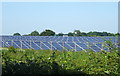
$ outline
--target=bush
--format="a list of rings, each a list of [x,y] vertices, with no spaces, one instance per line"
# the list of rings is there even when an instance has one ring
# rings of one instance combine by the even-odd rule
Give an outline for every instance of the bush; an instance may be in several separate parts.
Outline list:
[[[11,52],[16,53],[16,49],[12,46],[11,46],[7,48],[9,49],[8,50]]]
[[[24,51],[23,52],[19,51],[18,50],[15,54],[16,49],[13,47],[8,47],[9,51],[6,50],[2,50],[2,68],[3,74],[26,74],[30,75],[32,74],[37,75],[35,74],[44,75],[63,75],[74,74],[78,75],[82,74],[86,75],[91,74],[100,74],[111,75],[111,76],[116,74],[116,75],[120,74],[119,65],[120,55],[119,57],[119,52],[117,51],[108,52],[103,50],[101,52],[87,51],[88,52],[82,51],[73,52],[71,51],[59,51],[41,50],[33,50],[27,49]]]

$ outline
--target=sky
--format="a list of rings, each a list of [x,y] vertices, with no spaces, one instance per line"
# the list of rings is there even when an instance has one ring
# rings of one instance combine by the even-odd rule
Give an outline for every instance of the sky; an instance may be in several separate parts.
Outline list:
[[[120,0],[0,0],[3,2],[118,2]]]
[[[65,33],[72,32],[75,30],[79,30],[82,32],[98,31],[101,32],[105,31],[106,32],[117,33],[118,31],[118,3],[116,2],[3,2],[2,5],[2,34],[5,35],[12,35],[17,32],[23,35],[24,34],[28,34],[35,30],[39,32],[41,32],[45,30],[45,29],[49,29],[52,30],[57,33]]]

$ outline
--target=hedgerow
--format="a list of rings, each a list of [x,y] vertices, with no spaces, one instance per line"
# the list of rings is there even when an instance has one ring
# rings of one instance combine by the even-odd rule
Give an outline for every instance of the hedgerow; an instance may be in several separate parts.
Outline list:
[[[100,74],[105,75],[109,75],[113,76],[114,75],[118,75],[120,74],[120,70],[119,66],[120,60],[119,62],[120,56],[119,49],[117,48],[111,51],[107,51],[101,50],[100,52],[88,51],[79,51],[75,52],[71,51],[62,51],[52,50],[54,51],[48,50],[41,50],[23,49],[18,49],[11,47],[7,49],[9,50],[3,49],[2,52],[2,74],[4,75],[8,74],[6,75],[26,74],[31,75],[51,75],[55,74],[60,75],[74,74],[93,75]],[[13,52],[12,50],[13,48]]]

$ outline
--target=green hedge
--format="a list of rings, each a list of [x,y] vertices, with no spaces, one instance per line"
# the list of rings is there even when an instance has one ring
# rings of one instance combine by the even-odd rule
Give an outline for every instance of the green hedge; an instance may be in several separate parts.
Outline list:
[[[59,75],[64,74],[64,75],[71,74],[80,74],[87,75],[92,74],[90,75],[100,74],[107,75],[111,75],[111,76],[120,74],[119,64],[120,54],[117,48],[109,52],[107,52],[103,50],[100,52],[86,51],[88,52],[82,51],[73,52],[71,51],[60,51],[40,50],[22,49],[16,49],[12,47],[9,47],[8,50],[2,50],[2,72],[3,76],[5,74],[13,75],[14,74],[20,74],[39,75],[50,75],[55,74]]]

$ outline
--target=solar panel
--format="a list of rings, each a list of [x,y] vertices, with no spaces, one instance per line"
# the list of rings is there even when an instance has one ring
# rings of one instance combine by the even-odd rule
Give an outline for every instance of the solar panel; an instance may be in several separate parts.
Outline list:
[[[40,50],[38,49],[49,50],[47,49],[52,50],[74,50],[79,51],[83,50],[90,49],[97,52],[97,51],[101,51],[99,50],[103,49],[102,44],[103,44],[105,40],[111,40],[113,45],[114,45],[115,48],[116,46],[120,48],[120,45],[117,46],[117,43],[120,42],[120,40],[119,42],[120,37],[75,37],[69,36],[71,37],[55,36],[0,36],[0,40],[1,38],[0,43],[1,41],[2,45],[0,45],[0,47],[7,47],[14,46],[15,48],[30,49]],[[109,49],[105,47],[104,50],[108,50]]]

